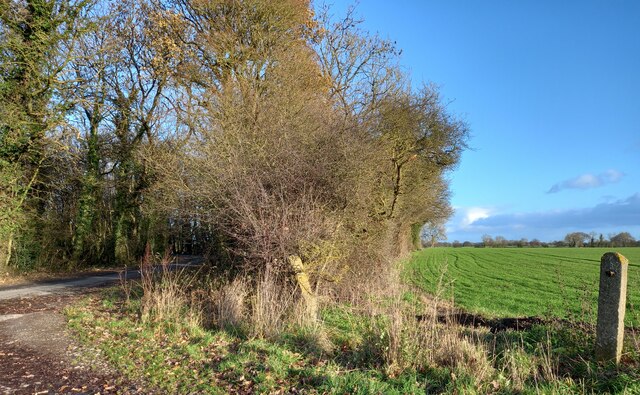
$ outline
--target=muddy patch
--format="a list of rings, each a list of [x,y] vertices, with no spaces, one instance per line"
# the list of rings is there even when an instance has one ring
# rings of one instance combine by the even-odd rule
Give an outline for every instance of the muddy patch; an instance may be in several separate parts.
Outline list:
[[[489,328],[490,332],[495,333],[509,330],[520,331],[530,330],[534,325],[542,325],[546,323],[542,318],[536,317],[527,317],[507,318],[489,319],[480,315],[463,312],[457,312],[450,315],[440,316],[438,318],[440,322],[450,322],[452,321],[460,325],[466,326],[481,327]]]
[[[537,325],[543,325],[552,323],[556,323],[560,320],[546,320],[542,318],[533,316],[527,317],[488,318],[479,314],[475,314],[462,311],[455,311],[453,312],[439,313],[437,316],[437,321],[444,324],[455,324],[467,327],[480,328],[486,328],[492,333],[504,332],[508,330],[519,331],[526,331]],[[417,315],[416,319],[420,321],[431,319],[429,315]]]

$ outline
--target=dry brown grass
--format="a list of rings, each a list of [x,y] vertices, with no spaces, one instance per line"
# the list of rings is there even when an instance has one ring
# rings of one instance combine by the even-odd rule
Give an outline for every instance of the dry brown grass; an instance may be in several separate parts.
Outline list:
[[[189,326],[200,326],[202,322],[202,310],[197,293],[192,288],[198,274],[188,273],[184,270],[171,270],[170,266],[172,259],[168,251],[160,260],[159,265],[154,265],[154,258],[150,251],[148,244],[140,266],[141,279],[140,281],[143,293],[140,309],[140,314],[142,321],[183,323]]]
[[[257,282],[255,292],[253,296],[251,315],[250,319],[251,323],[251,331],[253,336],[260,337],[271,338],[277,335],[285,328],[291,313],[295,306],[295,290],[275,278],[275,277],[268,269]]]
[[[559,382],[562,378],[559,373],[558,355],[553,353],[550,338],[538,345],[535,353],[527,352],[524,343],[506,335],[502,336],[489,335],[489,328],[472,328],[459,325],[453,317],[455,312],[453,300],[441,298],[452,284],[445,284],[442,276],[435,296],[424,296],[418,301],[409,301],[403,296],[417,292],[402,284],[397,275],[390,272],[386,288],[375,288],[368,298],[363,298],[365,311],[378,325],[373,325],[373,339],[383,339],[377,346],[384,363],[384,369],[389,376],[394,377],[408,371],[423,371],[430,368],[449,368],[454,375],[465,375],[473,378],[474,388],[480,391],[494,391],[499,388],[522,391],[533,382],[538,384]]]
[[[494,374],[493,362],[486,344],[482,342],[480,334],[470,333],[450,320],[441,321],[438,316],[453,314],[452,303],[436,297],[425,299],[419,304],[405,302],[403,296],[412,290],[402,285],[396,273],[390,279],[382,298],[372,298],[379,302],[369,304],[371,317],[382,317],[382,325],[377,326],[377,337],[385,340],[382,353],[387,374],[394,376],[408,370],[418,371],[433,367],[446,367],[467,372],[472,372],[477,382],[483,382]]]
[[[550,338],[540,342],[534,352],[511,334],[491,335],[488,328],[474,328],[459,325],[454,318],[454,302],[442,297],[451,285],[441,280],[436,295],[424,295],[402,284],[397,271],[388,270],[369,289],[353,299],[354,319],[368,322],[360,344],[354,344],[353,349],[360,347],[374,366],[380,367],[388,377],[398,377],[407,372],[423,372],[431,369],[448,368],[452,375],[471,377],[472,387],[481,392],[506,389],[518,392],[531,388],[531,383],[543,386],[563,381],[559,371],[558,357],[553,351]],[[303,348],[311,351],[316,355],[336,355],[330,332],[320,320],[312,324],[301,318],[304,307],[294,282],[287,282],[267,270],[254,282],[247,275],[210,285],[208,289],[191,290],[190,278],[182,273],[169,271],[167,258],[163,259],[159,270],[152,272],[148,256],[142,264],[142,286],[144,293],[141,304],[141,319],[148,321],[185,322],[189,325],[202,326],[205,322],[221,329],[237,330],[251,337],[276,339],[284,332],[295,333]],[[342,303],[331,299],[324,295],[323,304]],[[353,328],[362,328],[361,323],[354,323]]]
[[[301,324],[299,316],[302,312],[295,287],[280,279],[267,270],[254,283],[248,275],[240,275],[232,279],[206,284],[198,277],[198,273],[189,273],[179,270],[172,271],[170,267],[171,259],[168,254],[161,258],[158,265],[154,265],[154,258],[148,249],[140,263],[142,297],[140,303],[140,317],[143,322],[164,322],[184,324],[195,327],[211,327],[242,332],[254,337],[273,338],[280,334],[285,328]],[[121,285],[125,295],[125,300],[129,301],[132,290],[131,284],[122,280]]]
[[[247,318],[247,302],[249,294],[249,287],[248,282],[244,277],[239,277],[229,282],[221,285],[219,289],[212,291],[212,301],[214,305],[214,311],[215,321],[218,327],[223,328],[239,328],[246,324]]]

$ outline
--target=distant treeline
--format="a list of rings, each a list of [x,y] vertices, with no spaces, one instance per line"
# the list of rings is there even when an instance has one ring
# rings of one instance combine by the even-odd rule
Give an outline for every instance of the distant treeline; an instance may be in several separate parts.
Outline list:
[[[525,238],[517,240],[509,240],[501,236],[493,237],[489,235],[483,235],[482,241],[478,242],[464,241],[442,242],[436,243],[436,246],[447,247],[474,247],[478,248],[491,247],[497,248],[516,247],[540,247],[544,248],[551,247],[640,247],[640,241],[636,240],[629,232],[622,232],[615,234],[610,234],[607,239],[603,234],[594,232],[587,233],[581,232],[573,232],[567,234],[563,240],[559,240],[548,242],[544,242],[537,239],[529,240]]]

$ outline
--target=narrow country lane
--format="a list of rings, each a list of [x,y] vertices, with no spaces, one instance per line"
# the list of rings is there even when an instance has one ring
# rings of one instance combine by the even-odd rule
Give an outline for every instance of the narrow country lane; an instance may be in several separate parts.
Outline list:
[[[80,344],[67,327],[63,311],[65,307],[92,293],[100,292],[100,286],[117,283],[124,277],[123,272],[109,272],[80,277],[27,284],[0,288],[0,394],[153,394],[154,390],[141,383],[130,382],[109,366],[99,351]],[[180,257],[175,264],[170,265],[171,270],[178,270],[188,267],[196,267],[202,262],[200,257]],[[126,279],[140,278],[140,270],[130,270],[126,272]]]
[[[125,278],[128,279],[135,279],[140,277],[140,270],[133,268],[126,270],[106,272],[90,275],[86,275],[72,278],[53,280],[13,286],[0,287],[0,300],[14,299],[24,297],[50,295],[76,291],[79,289],[100,286],[120,281]],[[202,258],[195,256],[180,256],[176,258],[176,262],[168,266],[171,271],[197,267],[202,263]],[[159,270],[158,266],[155,270]]]

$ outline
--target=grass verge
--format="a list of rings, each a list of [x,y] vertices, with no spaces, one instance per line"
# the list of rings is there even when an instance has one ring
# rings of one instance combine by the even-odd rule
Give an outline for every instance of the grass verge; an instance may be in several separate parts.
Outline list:
[[[148,253],[141,267],[142,277],[139,283],[108,289],[99,297],[93,297],[68,309],[69,325],[86,341],[98,346],[118,370],[133,379],[143,380],[164,393],[295,393],[362,394],[455,393],[473,394],[550,393],[640,393],[640,343],[637,331],[628,333],[622,363],[618,366],[593,363],[594,326],[582,321],[562,320],[538,320],[525,330],[490,331],[488,327],[460,326],[452,301],[442,297],[447,295],[446,276],[440,275],[431,294],[402,285],[397,274],[391,274],[386,288],[368,292],[353,305],[325,299],[318,321],[300,320],[300,305],[294,288],[267,275],[254,279],[237,277],[227,281],[216,275],[214,280],[203,275],[168,271],[168,256],[163,259],[162,270],[154,270],[149,264],[151,257]]]
[[[434,303],[447,304],[416,292],[404,292],[396,297],[370,298],[370,306],[328,305],[322,311],[320,323],[314,327],[303,327],[291,322],[269,337],[261,336],[250,330],[238,330],[227,320],[224,327],[203,328],[202,321],[188,319],[193,310],[182,309],[182,319],[151,319],[142,316],[143,292],[135,287],[126,294],[119,288],[108,289],[99,297],[92,297],[66,310],[69,324],[84,341],[98,346],[118,370],[133,379],[142,379],[162,392],[215,394],[230,393],[327,393],[332,394],[485,393],[640,393],[640,357],[637,345],[630,336],[621,367],[599,365],[591,361],[593,337],[588,328],[556,324],[538,325],[525,332],[510,331],[494,334],[485,329],[476,329],[440,322],[428,314],[434,311]],[[417,312],[428,319],[414,320]]]

